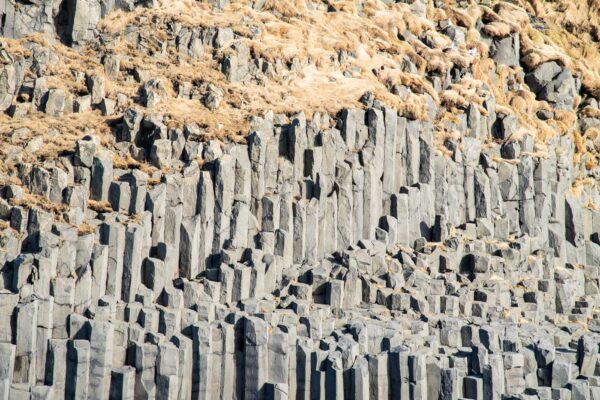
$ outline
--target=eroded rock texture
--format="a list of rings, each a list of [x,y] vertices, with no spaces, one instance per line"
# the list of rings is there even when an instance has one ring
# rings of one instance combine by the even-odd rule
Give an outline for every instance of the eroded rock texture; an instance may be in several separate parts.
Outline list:
[[[0,399],[600,399],[600,194],[598,190],[600,135],[598,68],[571,52],[545,41],[557,27],[551,14],[533,16],[531,6],[374,1],[243,2],[101,1],[90,0],[40,1],[2,0],[0,10],[0,196]]]

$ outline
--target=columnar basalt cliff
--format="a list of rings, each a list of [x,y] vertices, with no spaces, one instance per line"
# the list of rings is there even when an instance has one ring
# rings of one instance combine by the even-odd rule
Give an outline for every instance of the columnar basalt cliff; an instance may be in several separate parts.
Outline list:
[[[0,0],[0,153],[0,399],[600,399],[600,166],[600,5],[595,1],[489,3],[441,1],[325,0],[200,1]]]

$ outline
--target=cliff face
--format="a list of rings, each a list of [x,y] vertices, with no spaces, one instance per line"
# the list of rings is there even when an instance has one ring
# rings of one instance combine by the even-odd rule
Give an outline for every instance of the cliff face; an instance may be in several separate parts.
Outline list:
[[[338,1],[22,1],[4,0],[0,9],[0,167],[0,399],[41,398],[279,399],[296,398],[406,399],[599,398],[600,204],[598,154],[600,143],[598,4],[591,2],[532,2],[483,4],[446,2]]]

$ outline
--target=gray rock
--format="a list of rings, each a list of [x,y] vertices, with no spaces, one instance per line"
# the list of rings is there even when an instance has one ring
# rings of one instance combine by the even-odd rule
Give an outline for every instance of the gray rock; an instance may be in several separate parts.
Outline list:
[[[574,79],[569,69],[561,67],[558,63],[552,61],[540,65],[535,70],[525,75],[525,81],[536,95],[539,100],[545,100],[554,104],[557,108],[571,110],[574,98],[577,93]]]
[[[490,54],[493,60],[498,64],[513,66],[519,66],[520,64],[519,60],[520,48],[520,38],[518,33],[515,33],[506,37],[493,40],[490,49]]]
[[[104,97],[98,106],[103,116],[110,116],[114,114],[116,109],[117,103],[115,100]]]
[[[235,42],[231,47],[235,54],[229,54],[224,57],[221,66],[221,70],[230,82],[242,82],[247,76],[249,72],[249,66],[250,50],[247,45],[241,42]]]
[[[59,89],[51,89],[48,93],[48,97],[46,102],[45,109],[46,114],[54,117],[58,117],[62,116],[65,109],[65,94],[63,90]]]
[[[214,85],[209,84],[207,93],[203,99],[204,105],[208,108],[213,111],[217,109],[220,105],[223,100],[224,94],[222,90]]]
[[[17,73],[15,67],[11,64],[7,64],[9,65],[4,65],[0,71],[0,111],[4,112],[9,109],[13,101],[13,98],[17,90]]]
[[[94,37],[94,30],[102,15],[102,5],[100,2],[90,1],[76,1],[72,3],[72,9],[70,10],[70,18],[69,25],[67,29],[70,34],[70,43],[74,46],[78,46],[91,39]]]
[[[162,79],[150,79],[143,84],[142,91],[142,104],[148,108],[152,108],[161,103],[167,100],[167,93],[165,85]]]
[[[105,97],[106,86],[105,79],[99,75],[88,76],[86,82],[88,90],[91,96],[91,104],[96,105],[100,104]]]
[[[150,154],[150,158],[153,164],[159,168],[165,168],[171,165],[172,147],[171,141],[167,139],[158,139],[153,142]]]

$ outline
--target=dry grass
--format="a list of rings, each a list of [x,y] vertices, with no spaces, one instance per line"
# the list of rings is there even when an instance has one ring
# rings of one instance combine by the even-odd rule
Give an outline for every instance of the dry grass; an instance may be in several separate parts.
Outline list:
[[[600,119],[600,110],[589,106],[587,106],[580,110],[580,114],[586,117],[595,118]]]
[[[595,182],[594,178],[588,177],[590,178],[579,178],[575,180],[572,186],[569,190],[568,193],[573,196],[578,198],[583,195],[585,189],[591,186],[596,186],[596,182]]]
[[[574,163],[583,163],[587,170],[593,170],[598,166],[600,155],[597,146],[588,146],[587,141],[590,140],[594,141],[600,136],[600,131],[596,128],[588,128],[583,134],[578,131],[574,131],[572,135],[575,147]]]
[[[563,66],[572,67],[571,62],[567,56],[555,48],[546,45],[542,47],[532,47],[524,50],[521,60],[529,69],[535,69],[540,65],[547,62],[554,61]]]
[[[494,21],[487,24],[483,27],[483,31],[490,36],[497,38],[501,38],[506,37],[518,31],[518,27],[514,25],[509,24],[503,21]]]
[[[432,2],[427,3],[427,18],[418,17],[407,3],[387,4],[377,0],[367,0],[359,8],[354,0],[324,0],[309,8],[306,0],[268,0],[261,11],[252,10],[244,0],[233,0],[222,13],[213,11],[207,3],[190,0],[159,0],[153,9],[140,8],[130,13],[116,12],[103,19],[98,28],[105,36],[104,44],[73,50],[59,44],[51,45],[60,62],[50,66],[48,84],[74,94],[86,92],[84,82],[75,78],[75,72],[104,76],[107,80],[107,95],[114,98],[118,92],[134,98],[140,85],[128,73],[137,68],[147,71],[150,77],[164,77],[169,99],[151,111],[163,114],[168,127],[180,127],[190,122],[201,126],[205,139],[223,138],[242,143],[249,128],[249,117],[270,110],[276,113],[291,114],[301,110],[310,117],[315,111],[335,114],[344,107],[362,107],[358,100],[364,92],[371,91],[380,100],[409,118],[426,119],[426,95],[453,113],[464,110],[471,102],[481,106],[485,94],[484,83],[495,96],[498,112],[517,116],[524,131],[535,133],[536,145],[542,145],[552,135],[572,132],[574,115],[557,113],[555,120],[541,121],[533,116],[547,104],[537,102],[526,86],[514,92],[503,90],[504,79],[519,80],[515,69],[495,65],[475,26],[480,18],[484,23],[483,32],[498,38],[519,32],[524,53],[523,61],[529,69],[552,59],[583,74],[585,88],[592,90],[600,68],[598,49],[589,46],[598,17],[584,18],[581,13],[598,11],[598,3],[573,0],[573,7],[565,0],[550,3],[520,0],[522,8],[506,2],[496,3],[492,8],[474,4],[462,9],[452,0],[447,0],[444,8],[435,8]],[[258,78],[241,83],[229,83],[220,71],[220,59],[234,51],[228,46],[218,49],[206,48],[204,56],[194,59],[178,53],[171,45],[162,51],[160,41],[173,40],[167,28],[173,21],[194,28],[231,28],[248,47],[253,58],[284,66],[268,79]],[[21,126],[30,127],[32,136],[15,145],[24,146],[31,137],[41,135],[44,140],[38,153],[25,158],[30,162],[47,159],[73,149],[75,140],[92,131],[100,137],[106,147],[113,145],[109,120],[94,112],[57,118],[36,114],[21,121],[0,117],[0,140],[8,140],[6,133]],[[176,98],[175,87],[185,82],[203,85],[214,84],[223,90],[225,99],[216,111],[209,110],[199,101]],[[473,77],[438,93],[423,75],[429,72],[444,74],[455,66],[472,69]],[[467,45],[453,46],[447,36],[436,31],[436,22],[448,19],[467,30]],[[3,45],[14,58],[30,57],[24,43],[31,42],[48,46],[39,34],[20,40],[4,40]],[[114,82],[106,77],[99,55],[121,54],[121,72]],[[146,164],[117,157],[115,167],[142,169],[150,175],[158,171]],[[128,41],[125,30],[134,24],[148,45],[143,49]],[[545,20],[549,27],[542,32],[532,28],[525,10]],[[408,59],[418,68],[416,74],[405,73],[398,66]],[[407,33],[427,37],[428,46],[417,40],[400,38]],[[400,97],[401,87],[408,87],[412,93]],[[291,70],[284,65],[297,62],[298,68]],[[349,56],[340,63],[339,54],[345,52]],[[438,116],[448,118],[443,108]]]
[[[447,8],[446,12],[448,16],[456,25],[461,26],[468,29],[474,28],[478,20],[480,19],[483,12],[478,6],[473,5],[468,8],[464,9],[455,7],[451,7]]]
[[[114,153],[112,158],[113,162],[113,167],[123,169],[136,169],[141,171],[149,175],[151,175],[159,170],[157,168],[145,162],[140,162],[136,160],[129,154],[124,157]]]
[[[486,115],[487,111],[482,106],[484,99],[485,92],[481,91],[482,82],[469,78],[464,78],[459,82],[451,85],[448,90],[442,91],[440,95],[441,101],[447,108],[452,108],[465,109],[472,103],[478,106],[481,113]]]
[[[1,177],[0,180],[0,188],[5,187],[11,185],[22,185],[22,183],[20,179],[16,176],[12,176],[8,177]]]
[[[289,114],[302,110],[310,116],[314,112],[336,113],[343,107],[359,107],[358,99],[367,90],[381,95],[381,100],[409,115],[422,115],[420,107],[408,107],[388,93],[389,81],[371,72],[386,67],[396,67],[405,55],[418,64],[422,70],[447,70],[454,63],[468,63],[464,55],[455,50],[446,55],[441,50],[433,55],[434,49],[421,49],[423,56],[414,51],[411,45],[398,39],[398,35],[407,29],[417,32],[427,27],[433,39],[441,47],[448,45],[447,38],[433,31],[434,26],[427,20],[412,16],[408,5],[396,4],[390,8],[377,1],[368,2],[366,9],[371,18],[357,15],[348,5],[355,2],[336,2],[332,5],[341,11],[333,14],[309,9],[303,1],[285,2],[268,2],[262,12],[253,11],[238,2],[233,2],[224,13],[214,13],[204,5],[185,2],[176,5],[169,1],[162,1],[157,9],[134,12],[125,16],[119,13],[113,15],[101,24],[101,29],[110,34],[120,35],[128,24],[134,23],[144,26],[142,19],[153,21],[152,32],[168,21],[173,20],[196,26],[229,27],[243,36],[242,41],[248,45],[253,56],[271,62],[300,60],[303,67],[257,84],[236,84],[225,81],[219,70],[217,61],[232,50],[228,48],[216,50],[216,60],[208,56],[198,60],[181,59],[179,55],[169,54],[170,67],[167,71],[120,36],[111,46],[127,54],[123,64],[125,68],[144,66],[152,75],[165,74],[169,81],[178,83],[196,81],[200,75],[203,82],[215,84],[225,91],[225,101],[215,113],[196,102],[171,99],[156,110],[165,113],[173,126],[194,122],[205,128],[207,138],[226,137],[236,140],[247,128],[248,116],[260,114],[269,109],[277,113]],[[350,58],[347,67],[340,66],[336,59],[339,51],[355,51],[355,56]],[[251,38],[244,34],[248,26],[260,27],[260,37]],[[425,88],[434,99],[437,95],[431,88]],[[340,70],[351,70],[350,74],[343,75]],[[186,10],[184,19],[179,15],[181,10]]]
[[[44,210],[55,214],[59,214],[64,212],[68,210],[67,206],[63,204],[54,203],[42,196],[28,193],[25,193],[22,198],[16,199],[17,198],[10,199],[10,203],[14,206],[20,206],[28,209],[35,208],[39,208]]]
[[[52,117],[43,113],[33,113],[24,118],[13,119],[4,114],[0,114],[0,143],[8,143],[26,149],[33,139],[41,140],[40,146],[36,146],[35,151],[25,150],[21,151],[21,159],[25,162],[36,163],[55,159],[60,156],[72,152],[75,148],[75,142],[84,136],[90,134],[97,135],[100,139],[102,144],[107,146],[114,142],[114,137],[106,117],[102,117],[98,111],[66,115],[62,117]],[[21,128],[26,128],[30,131],[17,137],[13,135],[13,131]],[[6,165],[5,162],[0,162],[0,170],[10,170],[13,166]],[[6,157],[6,148],[0,147],[0,157]]]
[[[577,114],[554,109],[554,120],[542,121],[535,116],[538,110],[552,109],[548,103],[538,101],[521,79],[519,69],[496,65],[488,56],[489,50],[476,27],[478,20],[483,20],[483,34],[497,38],[519,33],[523,63],[528,70],[552,60],[568,67],[581,76],[584,89],[600,97],[600,56],[599,51],[600,3],[596,0],[517,0],[521,7],[500,1],[491,8],[472,3],[465,8],[459,7],[454,0],[446,0],[444,8],[436,8],[431,0],[427,2],[427,18],[418,17],[407,3],[386,4],[378,0],[364,0],[360,6],[356,0],[320,0],[309,7],[306,0],[266,0],[262,11],[251,10],[246,0],[233,0],[223,12],[214,12],[207,3],[190,0],[158,0],[154,9],[139,8],[130,13],[114,12],[97,26],[104,38],[103,43],[74,50],[59,44],[49,44],[39,33],[20,40],[0,39],[0,48],[16,59],[31,58],[31,45],[48,46],[59,60],[48,67],[48,88],[60,88],[73,97],[86,93],[84,75],[98,75],[106,78],[106,95],[114,100],[120,92],[135,101],[140,85],[131,76],[135,69],[146,71],[150,78],[162,77],[169,99],[148,111],[162,114],[169,129],[194,123],[201,127],[202,139],[227,139],[242,144],[249,129],[249,117],[271,112],[290,115],[302,110],[309,118],[316,112],[335,115],[343,108],[365,107],[358,100],[368,90],[378,99],[410,119],[427,119],[427,96],[440,108],[435,119],[437,152],[451,156],[444,144],[445,140],[460,141],[460,133],[450,127],[459,123],[459,117],[470,104],[478,105],[482,115],[488,115],[482,104],[489,90],[496,99],[496,113],[518,117],[520,129],[512,139],[530,135],[535,139],[534,156],[547,158],[546,143],[556,135],[572,135],[576,148],[574,162],[581,163],[589,170],[597,168],[600,150],[590,145],[600,134],[596,129],[577,133]],[[94,111],[55,118],[37,112],[19,120],[0,115],[0,142],[24,149],[34,140],[43,139],[35,152],[22,152],[22,162],[39,163],[72,151],[77,140],[88,133],[99,136],[104,147],[112,148],[114,141],[111,125],[114,121]],[[203,56],[193,59],[162,43],[171,40],[169,26],[174,22],[193,28],[231,28],[248,48],[252,59],[271,64],[273,75],[253,77],[241,83],[230,83],[220,71],[221,59],[235,52],[229,44],[219,49],[205,48]],[[189,82],[199,89],[214,84],[224,92],[224,99],[217,111],[208,110],[201,101],[177,98],[176,87]],[[161,170],[114,151],[113,163],[116,168],[141,170],[147,174],[149,186],[160,182]],[[472,75],[438,93],[424,74],[431,73],[443,76],[455,67],[470,68]],[[13,200],[13,205],[41,208],[60,216],[67,206],[52,203],[40,196],[26,194],[21,200]],[[456,46],[438,30],[437,22],[448,19],[466,30],[466,44]],[[114,81],[108,77],[100,60],[103,54],[121,55],[120,71]],[[125,30],[134,24],[146,43],[144,49],[131,42]],[[7,163],[10,147],[0,145],[0,171],[11,171],[15,167]],[[89,208],[100,213],[113,212],[109,203],[89,200]],[[572,190],[579,194],[594,181],[579,179]],[[600,111],[586,106],[579,115],[600,118]],[[525,10],[542,20],[546,27],[532,26]],[[77,227],[80,234],[93,233],[93,226],[83,224]],[[12,135],[14,129],[29,128],[29,134]],[[506,80],[518,90],[505,91]],[[414,69],[400,68],[408,61],[415,65]],[[427,38],[427,45],[410,35]],[[3,184],[21,184],[8,178]],[[520,161],[499,159],[495,161],[515,163]],[[131,220],[139,221],[140,216],[132,215]],[[489,141],[482,146],[498,145]],[[0,230],[7,224],[0,220]]]
[[[584,87],[589,91],[598,95],[600,94],[600,3],[596,0],[557,0],[552,2],[540,0],[519,0],[520,5],[545,23],[547,28],[542,31],[529,31],[528,35],[537,45],[544,44],[550,45],[565,54],[572,63],[572,68],[581,74]]]
[[[99,201],[91,200],[92,199],[88,200],[88,208],[96,212],[101,213],[108,213],[113,211],[112,207],[111,207],[110,203],[109,203],[105,201]]]
[[[96,229],[92,226],[87,223],[82,223],[77,227],[79,236],[83,236],[95,233]]]

